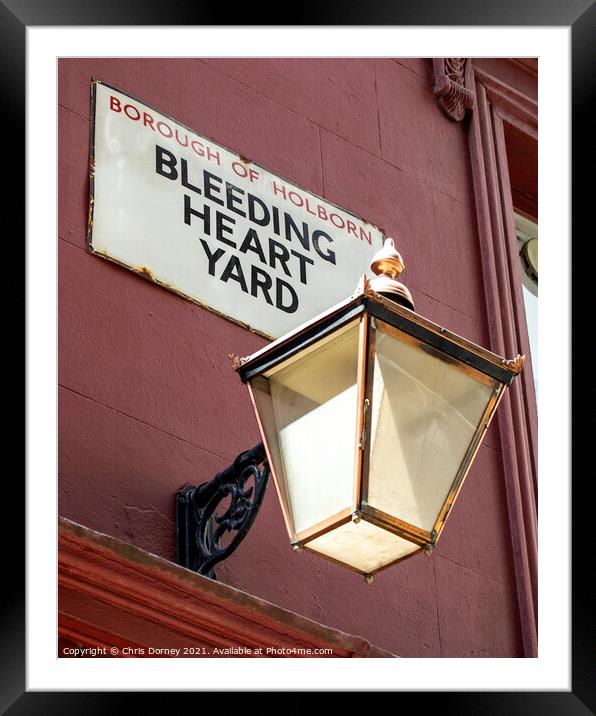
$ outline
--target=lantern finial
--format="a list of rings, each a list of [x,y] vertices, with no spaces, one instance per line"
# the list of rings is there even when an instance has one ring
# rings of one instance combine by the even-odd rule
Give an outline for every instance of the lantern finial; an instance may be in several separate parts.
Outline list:
[[[383,247],[373,256],[370,267],[377,277],[371,283],[371,287],[375,292],[385,296],[414,311],[414,304],[410,291],[396,279],[404,271],[404,265],[402,257],[396,249],[393,238],[386,238]]]

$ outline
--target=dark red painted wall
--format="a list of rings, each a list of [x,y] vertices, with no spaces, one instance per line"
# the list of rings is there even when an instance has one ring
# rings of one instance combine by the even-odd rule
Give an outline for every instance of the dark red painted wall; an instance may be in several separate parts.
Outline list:
[[[246,157],[382,227],[395,241],[406,262],[405,279],[420,313],[481,344],[489,345],[467,141],[464,124],[450,121],[437,106],[432,93],[431,60],[293,59],[123,60],[61,60],[59,68],[59,514],[173,560],[174,556],[174,494],[183,484],[203,482],[260,439],[246,390],[230,368],[229,352],[246,355],[265,344],[265,340],[125,270],[89,254],[85,248],[88,201],[89,87],[91,78],[102,79]],[[416,557],[380,574],[370,586],[357,575],[307,553],[292,553],[273,486],[269,489],[259,517],[241,548],[217,571],[222,581],[335,628],[356,634],[402,656],[520,656],[521,645],[499,440],[493,427],[488,434],[433,557]]]

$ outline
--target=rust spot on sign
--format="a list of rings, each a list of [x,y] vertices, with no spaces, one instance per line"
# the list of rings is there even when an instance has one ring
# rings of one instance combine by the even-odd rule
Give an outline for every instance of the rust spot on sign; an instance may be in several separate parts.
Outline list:
[[[93,227],[93,214],[94,202],[94,198],[91,194],[89,198],[88,215],[88,236]]]
[[[138,273],[139,273],[153,280],[154,278],[154,273],[148,268],[144,266],[142,266],[137,269]]]

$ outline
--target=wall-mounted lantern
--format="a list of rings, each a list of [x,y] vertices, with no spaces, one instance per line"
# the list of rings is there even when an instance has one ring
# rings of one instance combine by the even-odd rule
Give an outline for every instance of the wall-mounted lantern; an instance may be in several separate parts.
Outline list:
[[[250,394],[265,446],[244,454],[245,462],[251,455],[255,487],[246,489],[247,469],[234,469],[236,492],[244,501],[233,501],[236,516],[248,517],[251,497],[261,500],[267,475],[254,467],[265,458],[272,472],[290,540],[296,552],[304,548],[365,575],[367,582],[377,572],[423,550],[430,552],[438,539],[504,391],[523,366],[523,356],[508,361],[416,314],[409,290],[397,278],[405,266],[391,239],[387,239],[383,248],[374,256],[370,267],[378,277],[370,282],[364,276],[353,296],[247,358],[236,359],[234,365]],[[179,562],[198,569],[181,555],[180,538],[195,542],[207,537],[207,558],[214,555],[213,525],[196,504],[196,493],[209,484],[188,491],[179,511]],[[220,534],[231,514],[218,521]],[[197,519],[190,525],[189,514]]]

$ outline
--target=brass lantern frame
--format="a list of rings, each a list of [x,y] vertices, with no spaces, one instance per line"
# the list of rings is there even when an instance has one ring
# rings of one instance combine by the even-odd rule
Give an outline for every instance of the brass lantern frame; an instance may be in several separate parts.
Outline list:
[[[421,316],[409,308],[373,290],[368,279],[363,276],[355,293],[348,299],[246,358],[233,358],[233,366],[248,389],[258,422],[288,532],[295,550],[306,549],[312,540],[350,521],[367,521],[415,544],[427,552],[431,551],[439,538],[493,416],[507,388],[523,367],[524,357],[507,360]],[[479,423],[432,530],[428,532],[371,506],[368,502],[368,489],[373,380],[375,357],[375,333],[380,329],[449,363],[492,388],[493,393]],[[355,458],[352,502],[350,506],[297,534],[292,524],[286,491],[260,418],[254,393],[250,381],[329,336],[356,319],[359,324],[357,372],[357,416],[354,443]],[[418,553],[420,549],[380,567],[373,572],[365,572],[329,556],[316,553],[368,577]]]

